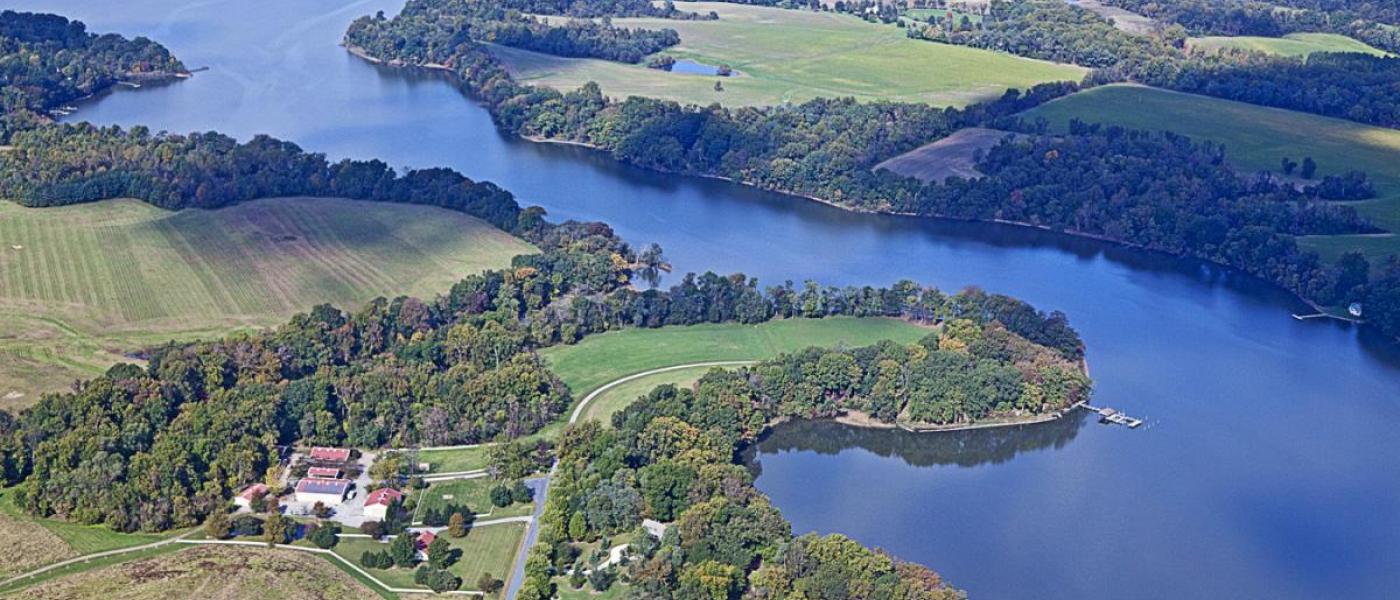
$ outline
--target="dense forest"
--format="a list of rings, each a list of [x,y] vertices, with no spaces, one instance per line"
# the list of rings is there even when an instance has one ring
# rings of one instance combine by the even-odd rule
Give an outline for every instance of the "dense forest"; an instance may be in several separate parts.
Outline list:
[[[1400,127],[1400,97],[1394,90],[1400,79],[1400,59],[1360,54],[1323,53],[1307,57],[1272,56],[1261,53],[1235,50],[1216,53],[1194,53],[1183,50],[1187,31],[1177,24],[1152,35],[1137,35],[1118,30],[1108,20],[1088,10],[1070,4],[998,0],[992,3],[978,28],[961,29],[948,23],[908,25],[907,33],[912,37],[1003,51],[1024,56],[1077,64],[1097,69],[1089,78],[1095,83],[1130,80],[1154,86],[1347,119],[1391,127]]]
[[[0,141],[7,139],[8,131],[19,122],[33,121],[37,116],[28,113],[40,113],[113,86],[120,80],[164,78],[186,73],[186,68],[161,45],[142,37],[129,40],[117,34],[99,35],[88,33],[85,24],[56,15],[6,11],[0,12],[0,107],[6,117],[0,121]]]
[[[497,44],[566,57],[595,58],[630,63],[640,62],[644,57],[679,43],[679,34],[673,29],[622,28],[614,26],[608,17],[597,19],[574,17],[594,15],[605,8],[595,3],[579,2],[561,6],[554,3],[510,2],[501,3],[472,0],[410,0],[401,11],[401,17],[390,20],[381,12],[365,21],[361,26],[374,29],[375,47],[363,49],[378,57],[386,45],[392,45],[396,59],[415,64],[426,64],[432,61],[413,59],[436,55],[468,40]],[[644,11],[630,3],[624,3],[617,8],[618,14],[657,16],[673,18],[697,17],[692,13],[684,13],[673,9],[655,9]],[[424,36],[422,30],[397,27],[405,21],[431,27],[431,35]],[[548,17],[539,15],[565,15],[564,25],[552,24]],[[359,43],[351,39],[351,45],[359,47]]]
[[[562,26],[552,26],[547,22],[532,17],[512,20],[486,21],[473,27],[472,34],[482,40],[513,47],[565,57],[595,58],[636,64],[649,55],[680,43],[679,33],[672,29],[659,30],[615,27],[608,23],[585,20],[571,20]]]
[[[166,209],[223,207],[253,199],[284,196],[322,196],[434,205],[471,214],[507,231],[518,232],[537,226],[539,211],[523,211],[508,192],[489,182],[475,182],[449,169],[412,170],[400,176],[381,160],[328,162],[322,154],[305,152],[294,144],[261,135],[242,143],[219,133],[154,134],[141,125],[126,131],[116,126],[100,127],[82,123],[38,125],[13,134],[11,151],[0,154],[0,195],[31,207],[56,206],[112,198],[137,198]]]
[[[918,104],[819,99],[792,106],[744,108],[699,107],[646,98],[610,99],[593,83],[567,93],[515,83],[485,48],[468,40],[453,46],[436,43],[430,61],[447,65],[461,77],[465,90],[485,103],[503,129],[529,137],[562,139],[589,144],[624,162],[666,171],[724,177],[758,187],[821,198],[849,208],[920,215],[1021,222],[1062,231],[1090,235],[1233,266],[1269,280],[1321,305],[1359,299],[1370,305],[1390,306],[1400,301],[1384,294],[1394,286],[1368,284],[1370,277],[1340,265],[1323,265],[1315,254],[1297,247],[1297,235],[1375,232],[1349,207],[1328,200],[1367,198],[1372,192],[1362,173],[1333,178],[1299,191],[1266,178],[1241,178],[1229,164],[1224,148],[1171,136],[1076,125],[1070,135],[1039,139],[1038,145],[1010,144],[981,158],[985,179],[930,185],[871,169],[876,163],[967,126],[984,125],[1038,132],[1044,124],[1020,123],[1011,115],[1079,88],[1073,83],[1048,84],[963,109],[940,109]],[[352,43],[392,57],[392,44],[381,44],[380,31],[430,31],[431,24],[405,18],[392,21],[358,19],[346,35]],[[1400,323],[1379,310],[1369,320],[1391,335],[1400,335]]]

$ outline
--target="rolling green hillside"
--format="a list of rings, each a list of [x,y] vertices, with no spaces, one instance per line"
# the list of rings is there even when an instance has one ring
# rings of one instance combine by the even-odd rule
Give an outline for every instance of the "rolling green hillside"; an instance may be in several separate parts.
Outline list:
[[[1141,129],[1171,130],[1198,139],[1209,139],[1227,145],[1227,158],[1242,169],[1278,171],[1281,159],[1286,156],[1298,161],[1310,155],[1318,162],[1318,176],[1355,169],[1366,171],[1376,185],[1378,198],[1356,203],[1357,209],[1389,232],[1400,232],[1400,130],[1396,130],[1292,111],[1132,85],[1111,85],[1095,88],[1047,103],[1024,114],[1027,119],[1046,118],[1056,130],[1064,130],[1071,118]],[[1312,236],[1301,241],[1331,259],[1350,249],[1362,250],[1375,262],[1389,254],[1400,253],[1400,237],[1393,233],[1380,235]]]
[[[508,264],[512,256],[533,251],[530,245],[467,215],[437,208],[328,199],[266,199],[216,211],[167,212],[136,201],[112,201],[59,208],[25,209],[9,202],[0,203],[0,406],[14,407],[35,401],[39,391],[60,389],[77,377],[91,376],[121,358],[121,353],[169,339],[217,335],[242,328],[274,325],[323,301],[350,308],[380,295],[431,295],[444,291],[461,276]]]
[[[631,18],[612,19],[619,26],[677,29],[681,36],[681,44],[662,53],[711,65],[729,64],[741,74],[727,78],[671,72],[601,60],[564,58],[498,46],[491,49],[520,81],[571,90],[589,81],[597,81],[605,94],[618,98],[639,95],[700,104],[763,105],[803,101],[817,97],[853,97],[863,100],[898,100],[958,106],[1001,95],[1008,88],[1026,88],[1040,82],[1082,79],[1085,69],[972,48],[910,40],[895,26],[872,24],[848,15],[715,3],[685,3],[684,10],[706,13],[712,10],[721,15],[718,21],[689,21]],[[724,91],[714,91],[715,80],[722,80]]]
[[[1194,50],[1209,52],[1214,52],[1224,48],[1244,49],[1285,56],[1304,56],[1317,52],[1353,52],[1387,56],[1387,52],[1373,47],[1363,42],[1343,35],[1324,33],[1293,33],[1280,37],[1236,36],[1215,36],[1192,38],[1188,40],[1188,46]]]

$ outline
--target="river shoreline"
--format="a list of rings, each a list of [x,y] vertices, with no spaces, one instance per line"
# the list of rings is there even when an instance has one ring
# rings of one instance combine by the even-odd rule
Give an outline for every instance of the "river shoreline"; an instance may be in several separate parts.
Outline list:
[[[1366,325],[1366,320],[1341,316],[1289,289],[1276,283],[1229,265],[1194,256],[1179,254],[1097,234],[1073,230],[1061,230],[1038,224],[1004,219],[985,219],[923,214],[903,211],[873,209],[843,204],[827,199],[793,191],[767,187],[754,182],[720,175],[663,169],[616,160],[603,148],[589,142],[525,135],[509,132],[512,136],[534,143],[579,147],[602,153],[610,160],[621,164],[654,172],[721,181],[763,191],[811,201],[852,213],[880,215],[920,219],[939,219],[952,222],[989,223],[1025,228],[1102,242],[1133,250],[1148,252],[1179,259],[1195,260],[1242,274],[1286,292],[1296,300],[1330,320],[1355,325]],[[373,56],[362,48],[349,44],[341,44],[351,54],[374,64],[397,68],[418,68],[445,73],[454,78],[460,79],[449,66],[435,63],[423,64],[411,64],[396,60],[386,61]],[[470,97],[471,93],[459,86],[459,90]],[[1393,340],[1400,341],[1400,336],[1395,336]]]

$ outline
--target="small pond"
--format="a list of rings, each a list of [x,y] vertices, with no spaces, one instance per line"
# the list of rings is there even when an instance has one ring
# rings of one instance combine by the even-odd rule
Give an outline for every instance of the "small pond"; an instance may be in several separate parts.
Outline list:
[[[677,59],[669,70],[672,72],[681,73],[705,75],[720,75],[720,67],[715,65],[711,65],[687,59]],[[738,75],[738,71],[732,71],[728,76]]]

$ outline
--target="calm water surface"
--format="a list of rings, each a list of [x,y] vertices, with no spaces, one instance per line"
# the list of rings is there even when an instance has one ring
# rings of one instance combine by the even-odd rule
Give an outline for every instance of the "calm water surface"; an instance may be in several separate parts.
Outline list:
[[[659,241],[679,268],[745,271],[771,282],[812,278],[835,284],[886,284],[905,277],[954,289],[973,283],[1068,313],[1088,342],[1098,401],[1150,419],[1150,427],[1134,431],[1100,425],[1086,418],[1023,428],[921,437],[855,430],[827,423],[803,423],[780,429],[754,451],[759,484],[801,531],[839,532],[935,568],[979,598],[1400,598],[1400,401],[1400,360],[1394,347],[1356,328],[1288,318],[1299,307],[1284,293],[1218,269],[1040,232],[854,214],[716,182],[662,176],[621,167],[577,149],[523,143],[498,136],[486,114],[438,78],[386,71],[352,58],[336,45],[348,21],[361,14],[397,10],[401,0],[207,1],[0,1],[5,8],[53,10],[86,21],[95,30],[147,35],[169,45],[191,68],[210,67],[185,83],[115,93],[84,106],[73,118],[178,131],[215,129],[242,138],[267,132],[335,157],[381,157],[396,166],[448,166],[504,186],[559,218],[601,219],[636,243]]]

